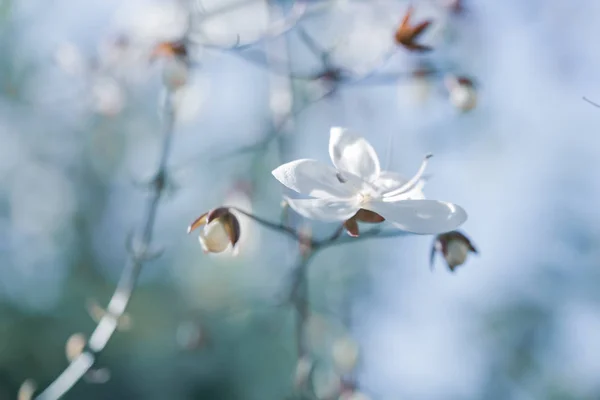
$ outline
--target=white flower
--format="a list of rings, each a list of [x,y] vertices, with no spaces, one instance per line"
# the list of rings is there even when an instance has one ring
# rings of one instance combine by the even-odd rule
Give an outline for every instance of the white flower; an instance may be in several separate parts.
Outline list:
[[[468,215],[460,206],[447,202],[425,199],[422,190],[424,183],[422,178],[429,156],[426,157],[416,175],[408,181],[397,173],[381,170],[379,160],[373,148],[364,138],[352,135],[342,128],[332,127],[330,134],[329,152],[334,168],[314,160],[301,159],[282,165],[271,172],[279,181],[289,188],[314,198],[304,199],[286,199],[291,208],[304,217],[325,221],[345,221],[352,217],[362,208],[379,214],[403,230],[419,234],[435,234],[453,230],[466,221]]]

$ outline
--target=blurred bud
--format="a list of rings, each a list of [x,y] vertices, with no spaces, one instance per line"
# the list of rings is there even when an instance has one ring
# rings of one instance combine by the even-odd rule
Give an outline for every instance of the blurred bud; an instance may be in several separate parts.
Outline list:
[[[176,332],[176,339],[177,343],[182,350],[191,351],[204,347],[207,341],[206,334],[200,322],[193,320],[187,320],[180,323]]]
[[[452,272],[458,266],[463,264],[466,260],[469,252],[478,253],[476,249],[471,242],[465,235],[458,231],[451,231],[437,236],[431,249],[430,264],[431,268],[433,268],[434,259],[436,251],[440,252],[444,257],[449,268]]]
[[[158,58],[173,58],[177,57],[179,58],[186,59],[188,55],[188,51],[186,46],[183,42],[178,41],[174,42],[167,42],[159,43],[153,50],[150,56],[150,61],[153,61]]]
[[[99,368],[101,369],[90,370],[84,375],[84,379],[87,383],[96,384],[102,384],[106,383],[110,380],[111,374],[109,368]]]
[[[431,24],[431,20],[424,21],[415,25],[411,25],[411,18],[413,11],[413,7],[409,6],[404,16],[400,26],[396,31],[394,38],[396,43],[411,51],[418,52],[423,52],[433,50],[430,46],[423,45],[416,42],[419,38]]]
[[[443,0],[442,5],[451,12],[455,14],[460,14],[464,12],[465,10],[464,0]]]
[[[160,58],[164,59],[163,70],[163,79],[166,86],[173,90],[180,88],[188,82],[189,74],[189,55],[187,47],[184,42],[178,41],[174,42],[164,42],[157,45],[152,52],[150,56],[150,62]]]
[[[34,381],[30,379],[26,379],[23,383],[19,389],[17,399],[20,400],[30,400],[32,399],[36,389],[36,385]]]
[[[314,365],[313,360],[306,356],[302,356],[297,362],[296,367],[294,378],[294,386],[298,389],[304,388],[309,381]]]
[[[380,223],[385,221],[385,218],[375,212],[363,209],[359,209],[359,211],[352,217],[344,222],[344,227],[349,235],[353,237],[359,237],[359,229],[358,222],[373,223]]]
[[[425,67],[420,67],[414,71],[412,75],[412,79],[410,83],[410,88],[412,96],[417,103],[424,103],[430,96],[431,90],[432,84],[431,86],[430,76],[431,70]]]
[[[87,310],[92,319],[97,323],[107,314],[107,311],[100,306],[95,300],[89,299],[87,302]],[[130,330],[132,326],[132,322],[131,318],[128,313],[124,313],[119,316],[117,323],[117,330],[122,331],[126,331]]]
[[[65,354],[68,361],[71,362],[80,355],[83,351],[87,342],[86,337],[81,333],[77,333],[70,336],[66,343],[65,350]]]
[[[165,85],[171,89],[171,90],[175,90],[185,86],[188,81],[189,75],[189,67],[187,61],[186,61],[177,57],[165,61],[163,69],[163,78]]]
[[[476,107],[477,103],[477,92],[474,84],[471,79],[464,77],[459,77],[450,75],[445,78],[445,84],[449,93],[451,104],[459,110],[463,112],[469,111]]]
[[[230,212],[229,208],[221,207],[212,210],[202,215],[193,222],[188,228],[188,234],[199,227],[203,227],[199,235],[199,240],[205,253],[220,253],[226,250],[230,246],[236,251],[235,246],[240,237],[240,226],[237,217]]]
[[[361,392],[354,391],[354,392],[343,393],[339,398],[339,400],[371,400],[371,397],[370,397],[365,394]]]
[[[125,66],[133,55],[134,54],[133,47],[128,36],[120,34],[115,37],[110,37],[100,41],[98,51],[98,63],[104,67],[112,70],[119,69],[119,67]]]
[[[106,77],[105,78],[97,79],[91,87],[92,105],[93,110],[98,113],[105,116],[114,116],[120,113],[124,107],[125,103],[125,93],[119,84],[113,79]]]
[[[339,397],[341,389],[341,381],[339,376],[333,371],[329,369],[319,369],[318,367],[313,371],[312,378],[312,385],[315,394],[318,399],[334,399]]]
[[[332,350],[333,361],[338,371],[343,374],[351,372],[357,365],[359,357],[359,347],[357,342],[350,337],[345,337],[337,340],[333,343]]]
[[[78,48],[71,43],[62,43],[56,50],[53,56],[55,62],[60,69],[69,74],[76,75],[83,73],[86,67],[86,63],[83,56]]]

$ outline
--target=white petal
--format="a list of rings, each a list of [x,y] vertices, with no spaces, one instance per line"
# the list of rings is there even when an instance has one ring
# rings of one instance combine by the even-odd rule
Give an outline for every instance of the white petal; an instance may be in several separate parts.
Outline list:
[[[434,200],[405,200],[396,202],[387,202],[373,201],[362,207],[378,213],[401,229],[410,232],[420,234],[435,234],[447,232],[456,229],[467,220],[467,213],[459,206],[451,203]]]
[[[217,219],[206,225],[203,230],[200,231],[199,236],[199,240],[205,252],[218,253],[225,251],[229,246],[231,242],[223,224]]]
[[[352,217],[359,209],[356,201],[350,200],[326,199],[297,199],[285,198],[291,208],[301,215],[307,218],[329,222],[346,220]]]
[[[380,165],[378,157],[375,151],[366,139],[350,134],[346,129],[338,127],[333,127],[330,131],[329,154],[334,165],[341,171],[346,171],[358,176],[367,181],[371,181],[377,178],[380,172]]]
[[[355,188],[347,182],[342,182],[337,176],[338,172],[334,168],[314,160],[306,159],[300,159],[282,165],[272,171],[273,176],[287,187],[300,193],[314,197],[323,198],[345,198],[353,196],[356,192]]]

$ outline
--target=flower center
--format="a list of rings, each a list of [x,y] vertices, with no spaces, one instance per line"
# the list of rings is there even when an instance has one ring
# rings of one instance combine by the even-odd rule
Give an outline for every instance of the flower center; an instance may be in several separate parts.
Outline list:
[[[368,193],[363,191],[358,193],[358,200],[360,205],[364,205],[371,201],[373,199],[373,195],[370,193]]]

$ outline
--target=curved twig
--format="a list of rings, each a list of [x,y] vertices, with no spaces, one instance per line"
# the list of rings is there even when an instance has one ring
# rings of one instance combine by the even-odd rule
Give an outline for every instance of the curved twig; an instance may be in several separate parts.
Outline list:
[[[153,183],[153,192],[148,201],[142,227],[141,236],[138,243],[132,244],[129,257],[115,291],[108,305],[106,314],[102,317],[92,334],[85,349],[36,399],[41,400],[52,400],[59,399],[77,383],[93,365],[98,355],[102,351],[117,328],[118,321],[124,313],[133,293],[138,276],[150,250],[155,221],[159,202],[166,186],[166,170],[172,142],[174,128],[174,111],[170,92],[165,107],[165,131],[159,165]]]

